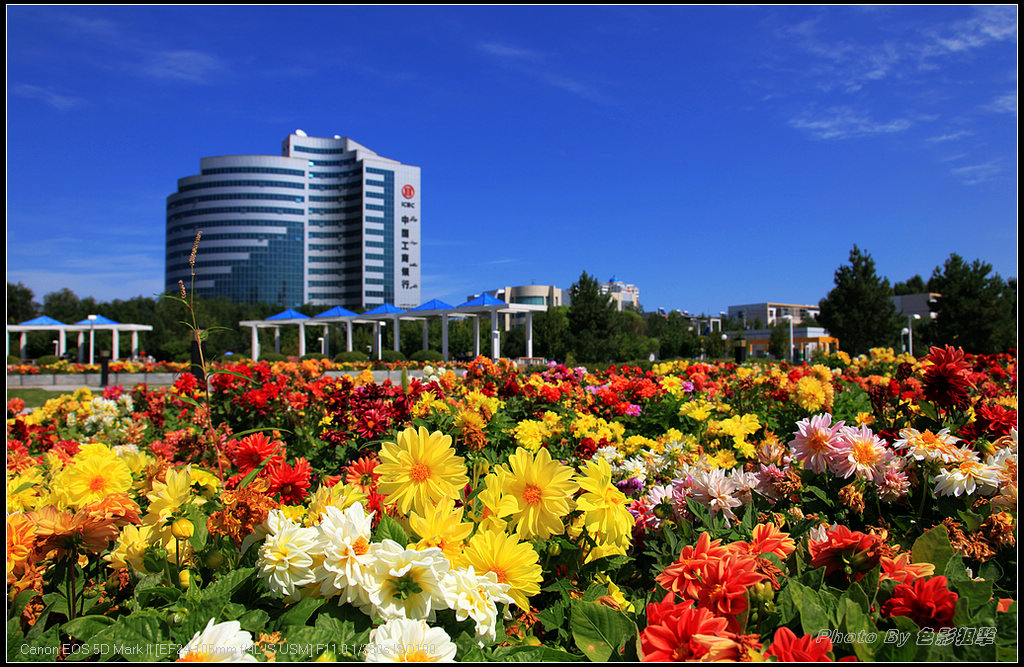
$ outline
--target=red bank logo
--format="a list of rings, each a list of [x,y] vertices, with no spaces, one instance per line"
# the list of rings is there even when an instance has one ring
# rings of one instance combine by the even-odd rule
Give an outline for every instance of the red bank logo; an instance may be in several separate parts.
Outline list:
[[[402,186],[401,192],[403,196],[407,199],[412,199],[416,193],[415,188],[411,185],[406,185]]]

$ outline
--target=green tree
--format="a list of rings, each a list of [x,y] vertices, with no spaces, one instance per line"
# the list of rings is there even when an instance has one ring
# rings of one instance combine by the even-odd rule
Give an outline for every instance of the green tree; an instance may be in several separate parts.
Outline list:
[[[819,302],[820,313],[818,320],[831,334],[837,338],[842,349],[853,355],[864,353],[875,347],[888,347],[897,345],[903,323],[891,299],[892,289],[887,279],[877,275],[874,261],[871,256],[854,245],[849,256],[850,264],[841,266],[835,272],[835,286],[824,299]]]
[[[569,306],[554,306],[545,311],[535,313],[533,317],[534,347],[534,355],[554,360],[564,361],[570,349],[570,335],[568,314]]]
[[[569,288],[571,302],[568,313],[569,330],[572,337],[572,351],[577,360],[584,362],[601,362],[611,360],[610,342],[612,319],[615,308],[609,296],[601,293],[598,281],[584,271],[576,283]]]
[[[958,346],[969,352],[978,354],[1003,352],[1016,344],[1016,281],[1008,282],[992,271],[992,266],[977,259],[969,264],[960,256],[953,252],[942,267],[936,267],[928,283],[928,290],[940,294],[935,309],[937,316],[929,330],[930,340],[933,344]]]
[[[34,294],[31,289],[21,283],[13,284],[7,282],[7,324],[17,324],[36,318],[40,311],[40,305],[34,301]]]
[[[915,275],[906,281],[893,284],[894,295],[898,296],[924,293],[928,291],[926,283],[920,275]]]

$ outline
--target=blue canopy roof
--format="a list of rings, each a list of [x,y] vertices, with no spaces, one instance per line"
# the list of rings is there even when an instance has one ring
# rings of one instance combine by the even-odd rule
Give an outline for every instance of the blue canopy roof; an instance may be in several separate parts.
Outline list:
[[[66,326],[64,323],[47,316],[41,316],[21,323],[21,326]]]
[[[336,306],[315,316],[315,318],[326,317],[356,317],[355,313],[340,306]]]
[[[424,303],[410,310],[410,312],[433,310],[448,310],[453,309],[453,306],[437,299],[432,299],[432,300]]]
[[[87,318],[75,323],[77,325],[102,325],[106,324],[115,325],[120,324],[117,322],[112,320],[101,315],[98,315],[95,320],[91,320]]]
[[[407,312],[389,303],[385,303],[361,315],[370,315],[400,314]]]
[[[289,309],[265,319],[270,320],[276,320],[299,319],[307,319],[310,317],[293,309]]]
[[[507,306],[507,303],[488,294],[483,294],[462,304],[457,308],[463,308],[483,306]]]

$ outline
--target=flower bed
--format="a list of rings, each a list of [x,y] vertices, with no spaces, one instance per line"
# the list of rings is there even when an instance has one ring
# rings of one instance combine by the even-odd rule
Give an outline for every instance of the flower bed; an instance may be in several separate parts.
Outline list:
[[[621,366],[596,372],[553,365],[541,373],[521,373],[510,362],[476,359],[461,377],[433,367],[424,379],[375,384],[368,368],[356,377],[326,377],[323,361],[221,364],[208,395],[187,372],[168,389],[112,387],[99,396],[83,389],[25,415],[8,404],[8,659],[457,660],[461,661],[770,660],[1008,660],[1016,657],[1016,355],[974,357],[946,347],[919,361],[881,349],[856,360],[839,354],[815,366],[670,362],[647,371]]]

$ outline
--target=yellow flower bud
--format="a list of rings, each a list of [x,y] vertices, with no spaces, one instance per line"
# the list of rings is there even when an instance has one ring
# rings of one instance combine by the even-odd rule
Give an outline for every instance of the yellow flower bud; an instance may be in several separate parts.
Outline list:
[[[184,569],[179,572],[178,579],[180,585],[184,588],[188,588],[190,583],[191,577],[190,570]]]
[[[183,518],[174,522],[171,527],[171,532],[175,539],[184,540],[191,538],[194,533],[194,526],[190,520],[185,518]]]

